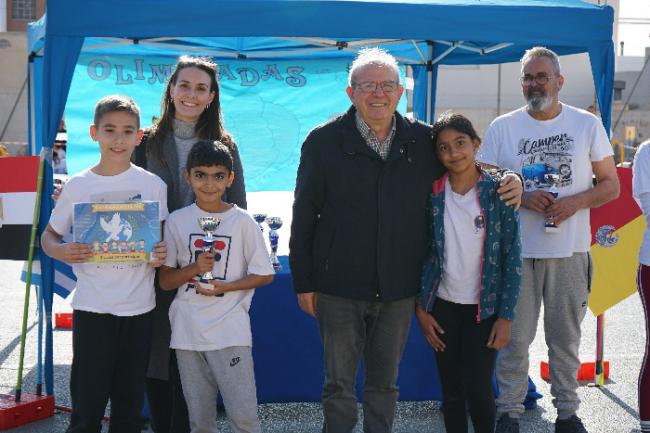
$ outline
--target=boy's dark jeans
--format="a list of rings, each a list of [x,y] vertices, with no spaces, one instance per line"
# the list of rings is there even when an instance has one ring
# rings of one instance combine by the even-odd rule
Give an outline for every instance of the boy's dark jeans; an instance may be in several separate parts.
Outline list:
[[[70,388],[72,403],[72,413],[67,433],[97,433],[101,431],[101,423],[108,400],[112,401],[109,428],[109,433],[140,433],[142,425],[141,413],[143,407],[145,374],[148,363],[151,335],[151,313],[126,317],[75,310],[73,314],[73,358],[70,382]]]
[[[365,381],[363,392],[364,433],[389,433],[392,428],[398,394],[398,388],[396,384],[399,364],[407,339],[410,323],[414,310],[414,297],[392,302],[367,302],[326,295],[318,293],[317,308],[319,329],[324,348],[325,383],[322,395],[324,418],[323,432],[328,433],[345,433],[352,432],[357,422],[357,402],[355,392],[355,381],[360,359],[363,354],[365,366]]]
[[[435,352],[443,396],[443,413],[447,433],[468,433],[468,428],[466,408],[468,407],[475,433],[494,433],[496,410],[492,382],[497,352],[486,347],[496,315],[476,323],[477,304],[457,304],[437,298],[434,304],[432,315],[445,332],[440,337],[446,346],[443,352]]]

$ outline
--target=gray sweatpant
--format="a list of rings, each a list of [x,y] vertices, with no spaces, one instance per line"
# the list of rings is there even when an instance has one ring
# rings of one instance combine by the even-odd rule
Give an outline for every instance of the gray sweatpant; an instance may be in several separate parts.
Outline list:
[[[498,353],[496,371],[500,394],[496,400],[499,414],[508,413],[513,417],[518,417],[524,410],[523,402],[527,393],[529,360],[528,349],[535,337],[542,301],[544,306],[544,324],[545,338],[548,349],[551,387],[551,394],[560,419],[568,418],[577,411],[580,401],[576,391],[578,386],[577,373],[580,366],[579,349],[581,334],[581,324],[586,312],[588,295],[590,288],[592,264],[589,253],[574,253],[572,257],[553,259],[524,259],[522,283],[511,332],[511,342]]]
[[[176,349],[176,353],[183,391],[188,408],[191,433],[217,433],[216,410],[217,393],[221,394],[232,430],[237,433],[261,433],[261,428],[257,410],[256,390],[251,347],[236,346],[213,351],[200,352]]]

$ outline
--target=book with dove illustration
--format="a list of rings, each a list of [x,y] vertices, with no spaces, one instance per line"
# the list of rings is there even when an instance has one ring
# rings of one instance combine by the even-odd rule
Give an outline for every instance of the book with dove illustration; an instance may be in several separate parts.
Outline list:
[[[73,238],[75,242],[90,244],[93,251],[91,262],[118,262],[149,261],[154,246],[161,240],[161,227],[159,215],[159,201],[144,201],[140,202],[114,203],[74,203]]]

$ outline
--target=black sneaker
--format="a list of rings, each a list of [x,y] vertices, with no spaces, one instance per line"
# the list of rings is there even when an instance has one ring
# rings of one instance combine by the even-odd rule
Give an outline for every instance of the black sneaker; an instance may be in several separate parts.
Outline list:
[[[557,419],[555,425],[555,433],[588,433],[583,424],[581,420],[577,415],[574,415],[569,418],[564,420]]]
[[[497,422],[496,426],[495,433],[519,433],[519,420],[516,418],[511,418],[507,413],[503,413],[500,417]]]

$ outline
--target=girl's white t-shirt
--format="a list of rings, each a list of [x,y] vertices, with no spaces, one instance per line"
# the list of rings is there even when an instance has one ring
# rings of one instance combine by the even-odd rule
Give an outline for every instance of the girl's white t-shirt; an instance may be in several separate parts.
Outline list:
[[[456,193],[452,189],[448,178],[445,185],[444,234],[444,252],[442,277],[436,296],[447,301],[462,304],[477,304],[479,296],[479,286],[481,275],[481,263],[485,234],[485,220],[480,207],[476,187],[472,189],[463,195]]]

